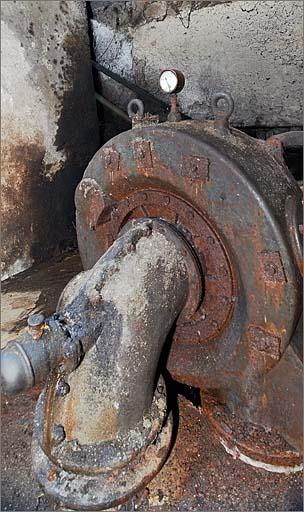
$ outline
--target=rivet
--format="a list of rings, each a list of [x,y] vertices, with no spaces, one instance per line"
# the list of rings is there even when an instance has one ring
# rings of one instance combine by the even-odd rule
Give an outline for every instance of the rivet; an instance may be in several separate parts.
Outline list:
[[[45,319],[43,314],[37,313],[39,314],[33,314],[28,317],[27,322],[29,328],[29,332],[31,333],[32,338],[36,340],[40,338],[43,334],[44,333]]]

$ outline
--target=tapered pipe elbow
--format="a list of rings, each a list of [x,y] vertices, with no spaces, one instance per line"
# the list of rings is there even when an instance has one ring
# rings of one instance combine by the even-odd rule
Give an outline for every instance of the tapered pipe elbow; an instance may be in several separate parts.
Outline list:
[[[171,443],[172,419],[167,410],[166,387],[160,372],[160,358],[169,333],[177,317],[191,312],[200,296],[200,286],[191,286],[194,279],[200,275],[194,255],[184,238],[171,225],[159,220],[146,219],[126,225],[121,235],[91,269],[81,274],[68,284],[59,301],[58,309],[64,318],[82,317],[83,344],[94,334],[94,343],[89,346],[79,366],[66,377],[54,373],[41,397],[37,409],[33,447],[33,454],[37,477],[48,493],[60,499],[67,507],[87,510],[108,508],[123,501],[137,490],[159,470],[165,459]],[[64,476],[49,480],[48,474],[59,474],[62,468]],[[73,493],[67,493],[67,486],[73,481]],[[80,312],[87,312],[88,323]],[[147,459],[142,455],[149,452]]]

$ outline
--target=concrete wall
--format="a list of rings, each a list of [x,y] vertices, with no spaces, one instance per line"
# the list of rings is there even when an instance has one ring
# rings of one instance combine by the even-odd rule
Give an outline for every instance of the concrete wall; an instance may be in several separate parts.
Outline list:
[[[73,224],[74,208],[74,190],[87,164],[99,145],[97,121],[92,79],[85,2],[71,1],[2,1],[1,6],[1,84],[2,92],[1,103],[2,133],[1,156],[2,184],[2,278],[13,275],[31,266],[33,262],[48,258],[56,251],[62,251],[75,242],[75,229]]]
[[[235,99],[235,112],[231,123],[241,127],[281,127],[300,126],[302,122],[302,69],[303,65],[302,44],[303,2],[299,0],[245,1],[241,0],[223,1],[187,1],[143,0],[139,2],[134,0],[123,2],[91,2],[92,18],[91,24],[94,35],[94,47],[97,61],[143,86],[160,97],[158,78],[160,70],[170,67],[180,69],[186,76],[186,86],[179,96],[182,110],[192,117],[210,117],[210,99],[212,92],[229,91]],[[101,75],[103,90],[105,96],[125,108],[130,97],[121,87],[115,87],[113,81]]]

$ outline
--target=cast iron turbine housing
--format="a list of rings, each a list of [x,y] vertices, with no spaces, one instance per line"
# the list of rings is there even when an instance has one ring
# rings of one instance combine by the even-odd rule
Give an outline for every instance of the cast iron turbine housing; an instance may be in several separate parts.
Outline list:
[[[172,420],[166,404],[166,386],[160,372],[164,365],[175,380],[201,389],[202,412],[207,415],[219,440],[228,452],[246,462],[270,471],[291,472],[301,470],[302,432],[301,288],[302,271],[301,190],[284,162],[281,137],[267,142],[256,140],[228,126],[234,105],[230,95],[219,93],[212,98],[215,121],[177,121],[158,124],[157,117],[129,108],[134,127],[108,141],[91,160],[75,194],[78,244],[85,271],[71,281],[62,294],[55,315],[29,331],[23,340],[9,344],[3,353],[3,376],[5,390],[13,392],[21,391],[48,377],[37,406],[33,444],[34,471],[47,492],[72,509],[89,510],[103,509],[124,502],[148,482],[162,466],[170,449]]]

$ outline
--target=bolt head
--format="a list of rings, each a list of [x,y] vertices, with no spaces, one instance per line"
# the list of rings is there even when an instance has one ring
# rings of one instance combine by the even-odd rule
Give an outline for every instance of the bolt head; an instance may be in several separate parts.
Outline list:
[[[60,380],[57,385],[56,392],[57,396],[62,396],[62,397],[66,396],[69,392],[70,390],[70,388],[69,384],[64,381],[65,380]]]
[[[52,437],[54,444],[58,445],[59,444],[64,441],[65,437],[66,437],[64,427],[61,425],[55,425],[53,431],[53,435]]]
[[[270,262],[265,265],[265,271],[268,275],[272,276],[276,275],[278,270],[277,267],[274,263]]]
[[[29,327],[34,328],[36,328],[41,327],[44,322],[45,318],[43,314],[37,313],[39,314],[33,314],[29,316],[27,322]]]
[[[138,154],[139,158],[143,159],[144,157],[145,159],[145,152],[143,148],[139,148],[138,150]]]
[[[109,154],[108,153],[105,157],[105,161],[106,165],[110,165],[112,161],[111,155]]]

